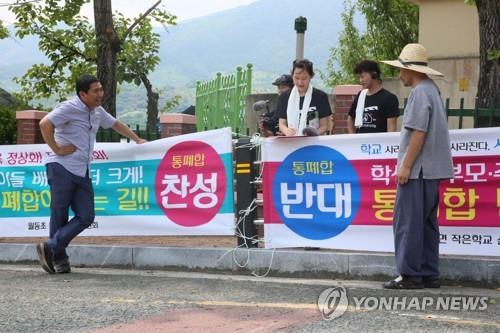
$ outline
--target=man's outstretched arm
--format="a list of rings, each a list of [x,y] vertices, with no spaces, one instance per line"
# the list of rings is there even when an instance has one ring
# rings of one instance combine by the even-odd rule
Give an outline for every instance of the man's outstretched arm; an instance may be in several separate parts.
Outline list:
[[[121,135],[126,137],[134,141],[138,144],[142,144],[147,142],[147,140],[141,138],[125,124],[118,120],[113,124],[112,129]]]

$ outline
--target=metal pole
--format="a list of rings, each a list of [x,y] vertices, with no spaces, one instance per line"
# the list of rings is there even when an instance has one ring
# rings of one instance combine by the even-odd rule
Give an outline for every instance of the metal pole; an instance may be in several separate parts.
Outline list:
[[[305,32],[307,29],[307,19],[301,16],[295,19],[295,29],[297,33],[296,50],[296,60],[304,59],[304,48]]]
[[[295,59],[298,60],[304,59],[304,41],[305,35],[302,33],[297,33],[296,45],[296,55]]]
[[[237,218],[239,222],[237,225],[237,229],[244,237],[238,237],[238,246],[244,246],[249,248],[258,246],[251,239],[256,240],[256,236],[254,224],[254,220],[256,219],[256,210],[251,211],[249,214],[242,218],[243,213],[239,213],[247,210],[256,198],[256,190],[255,186],[252,182],[255,178],[255,174],[253,166],[255,159],[255,149],[250,149],[250,138],[239,138],[236,144],[235,156],[236,162],[236,169],[235,173],[236,177],[236,198]]]

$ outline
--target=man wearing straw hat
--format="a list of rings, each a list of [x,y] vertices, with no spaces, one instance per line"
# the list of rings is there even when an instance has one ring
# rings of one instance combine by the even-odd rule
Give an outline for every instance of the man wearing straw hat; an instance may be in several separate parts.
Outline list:
[[[393,230],[394,228],[396,266],[400,276],[383,284],[385,289],[407,289],[440,288],[438,260],[439,256],[439,231],[437,217],[439,198],[439,180],[453,178],[454,173],[451,154],[447,120],[443,104],[438,87],[427,75],[445,76],[441,73],[428,67],[426,49],[420,44],[408,44],[403,49],[398,60],[382,62],[400,68],[400,79],[404,85],[412,88],[405,108],[400,138],[400,148],[398,158],[396,180],[398,185],[394,213]]]

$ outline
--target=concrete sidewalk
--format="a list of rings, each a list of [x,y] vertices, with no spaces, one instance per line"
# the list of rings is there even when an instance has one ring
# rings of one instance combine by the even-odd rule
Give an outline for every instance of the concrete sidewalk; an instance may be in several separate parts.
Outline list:
[[[300,277],[347,278],[387,279],[396,276],[393,255],[388,253],[367,253],[325,250],[313,251],[282,249],[278,250],[256,249],[202,248],[92,245],[73,245],[68,248],[71,263],[75,266],[104,267],[119,267],[143,269],[153,268],[158,269],[201,271],[219,271],[275,275]],[[493,287],[500,287],[500,258],[463,256],[442,256],[440,260],[441,278],[450,283],[470,283]],[[0,263],[38,263],[35,244],[18,244],[0,243]]]

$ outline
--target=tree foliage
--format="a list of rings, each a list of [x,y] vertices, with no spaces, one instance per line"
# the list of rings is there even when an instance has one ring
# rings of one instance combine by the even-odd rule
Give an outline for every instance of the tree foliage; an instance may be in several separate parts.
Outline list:
[[[96,33],[88,18],[80,15],[81,7],[90,0],[46,0],[42,2],[26,3],[22,6],[11,6],[10,9],[16,16],[15,28],[17,37],[22,38],[29,35],[37,36],[39,40],[39,48],[47,57],[50,62],[33,65],[23,76],[14,79],[21,87],[21,94],[29,101],[35,99],[55,97],[59,100],[66,99],[68,94],[73,93],[75,79],[84,73],[96,73],[97,55],[97,46]],[[159,35],[153,32],[152,22],[156,21],[165,26],[175,24],[176,16],[156,7],[149,15],[135,19],[130,19],[117,12],[113,15],[114,28],[118,38],[120,52],[117,57],[116,82],[132,82],[140,86],[143,82],[142,77],[147,76],[159,62],[158,52],[160,44]]]
[[[4,145],[5,144],[16,144],[16,133],[17,129],[16,120],[16,113],[15,115],[16,110],[12,107],[4,106],[0,106],[0,144]]]
[[[500,3],[496,0],[475,0],[474,2],[477,8],[479,20],[479,25],[480,47],[479,51],[480,55],[480,65],[477,100],[477,106],[481,108],[491,108],[500,109]]]
[[[39,40],[39,49],[47,56],[49,63],[33,64],[23,76],[14,79],[21,87],[21,95],[28,101],[56,96],[60,100],[66,98],[69,93],[73,92],[75,79],[82,74],[88,72],[95,72],[95,39],[92,27],[87,18],[78,15],[81,7],[87,0],[69,0],[63,3],[56,1],[46,1],[46,3],[27,3],[22,6],[13,6],[9,8],[16,16],[15,26],[16,30],[16,36],[22,39],[27,36],[37,36]]]
[[[174,95],[174,96],[168,99],[164,104],[160,111],[163,115],[163,113],[168,113],[172,112],[175,107],[179,106],[182,99],[183,98],[179,95]]]
[[[16,111],[24,109],[28,109],[28,106],[22,103],[14,97],[13,99],[9,99],[8,103],[0,105],[0,145],[7,144],[15,144],[16,142],[17,123],[16,118]]]
[[[331,86],[343,83],[355,82],[356,79],[352,72],[356,64],[367,57],[368,51],[368,47],[366,43],[367,36],[360,33],[354,24],[354,15],[356,11],[355,6],[351,1],[344,1],[344,11],[341,15],[344,28],[339,37],[338,46],[331,49],[331,55],[327,64],[327,77],[322,78]],[[335,70],[337,63],[340,68]]]
[[[344,12],[341,14],[345,29],[340,34],[338,46],[332,48],[327,68],[327,74],[323,77],[330,86],[356,82],[356,78],[353,72],[354,66],[363,59],[384,60],[397,58],[402,48],[407,44],[418,41],[418,6],[405,0],[344,0]],[[355,11],[360,11],[366,21],[366,31],[361,33],[354,24]],[[394,69],[382,66],[383,76],[393,75]]]
[[[9,36],[9,32],[7,28],[4,24],[3,21],[0,21],[0,39],[4,39],[8,37]]]

